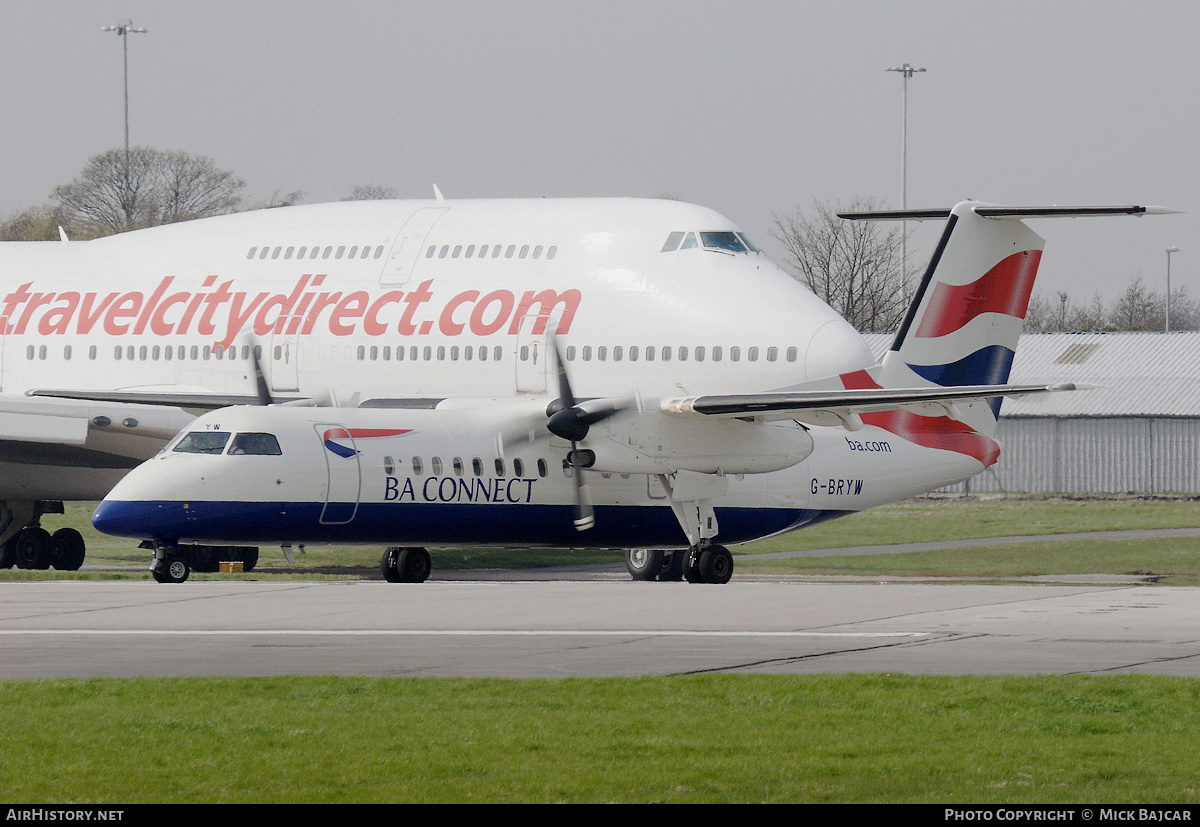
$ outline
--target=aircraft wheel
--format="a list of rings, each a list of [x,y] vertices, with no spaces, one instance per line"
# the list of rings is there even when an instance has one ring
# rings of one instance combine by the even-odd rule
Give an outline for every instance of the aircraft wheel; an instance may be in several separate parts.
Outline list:
[[[76,571],[81,567],[85,557],[85,542],[80,532],[72,528],[61,528],[51,535],[49,548],[52,565],[58,570],[71,571]]]
[[[44,570],[50,568],[50,546],[51,538],[49,532],[37,526],[27,526],[18,533],[15,546],[16,564],[18,568]]]
[[[190,568],[198,572],[205,572],[212,573],[218,571],[220,559],[225,550],[219,547],[205,546],[193,546],[187,550],[186,557]],[[181,551],[181,558],[184,556]]]
[[[243,572],[251,572],[257,564],[259,557],[259,549],[256,547],[241,547],[237,549],[238,554],[237,556],[243,563]]]
[[[163,561],[152,570],[154,578],[158,583],[182,583],[186,581],[190,573],[190,569],[187,562],[183,557],[176,555],[168,555]]]
[[[400,550],[397,560],[396,568],[400,578],[400,582],[415,583],[422,583],[430,576],[432,566],[430,556],[426,549],[417,547]]]
[[[15,544],[16,546],[16,534],[0,546],[0,569],[7,569],[12,568],[16,562]]]
[[[683,569],[686,553],[677,549],[675,550],[665,550],[663,566],[658,576],[659,582],[678,582],[682,581],[684,576]]]
[[[699,560],[699,571],[702,582],[713,584],[726,584],[731,578],[734,566],[732,555],[726,547],[719,545],[713,545],[701,552]]]
[[[656,579],[664,567],[664,554],[662,550],[640,549],[632,549],[625,552],[625,562],[627,570],[633,579],[637,581],[651,581]]]
[[[383,553],[381,564],[381,571],[385,580],[390,583],[394,583],[401,582],[400,575],[397,565],[401,549],[397,547],[388,547]]]

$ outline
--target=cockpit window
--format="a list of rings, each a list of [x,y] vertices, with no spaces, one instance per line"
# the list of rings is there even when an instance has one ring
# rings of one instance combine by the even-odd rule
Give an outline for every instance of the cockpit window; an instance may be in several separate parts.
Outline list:
[[[684,232],[670,232],[663,246],[661,252],[671,252],[677,250],[684,236]]]
[[[701,239],[705,248],[725,250],[732,252],[746,252],[747,248],[735,232],[727,231],[709,231],[700,233]]]
[[[669,233],[660,252],[666,253],[700,247],[728,252],[761,254],[761,250],[749,240],[745,233],[734,231],[713,231],[693,232],[675,231]]]
[[[229,455],[281,455],[281,450],[277,438],[272,433],[238,433],[229,450]]]
[[[739,239],[743,242],[750,252],[757,253],[761,253],[761,249],[754,245],[744,232],[738,232],[737,235]]]
[[[189,433],[174,446],[174,452],[211,454],[221,454],[231,435],[229,432],[209,431],[203,431]]]

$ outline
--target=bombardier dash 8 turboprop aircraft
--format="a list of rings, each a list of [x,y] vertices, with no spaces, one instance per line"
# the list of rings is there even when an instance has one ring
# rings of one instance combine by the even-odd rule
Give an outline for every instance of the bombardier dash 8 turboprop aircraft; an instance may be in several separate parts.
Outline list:
[[[243,246],[236,272],[282,273],[292,292],[225,292],[229,307],[222,327],[206,309],[223,276],[199,276],[207,292],[179,292],[169,317],[151,301],[121,319],[126,328],[151,329],[167,343],[197,322],[226,354],[235,353],[241,330],[265,339],[258,407],[229,407],[203,415],[111,491],[92,518],[99,530],[153,543],[156,580],[178,583],[187,577],[191,544],[386,543],[382,567],[389,581],[421,581],[430,571],[425,545],[624,547],[632,576],[725,583],[734,563],[726,547],[965,480],[997,461],[1000,448],[993,438],[1001,397],[1074,387],[1005,385],[1044,244],[1022,218],[1165,212],[1149,207],[1017,208],[963,202],[951,210],[878,213],[853,217],[947,219],[942,235],[892,347],[877,365],[851,325],[773,265],[728,220],[701,208],[667,200],[393,203],[400,231],[350,258],[337,281],[305,242],[329,231],[336,208],[301,208],[284,222],[269,216],[218,219]],[[128,389],[124,397],[57,390],[54,395],[134,402],[169,401],[184,389],[169,385]],[[237,389],[241,365],[230,364],[224,388],[205,387],[191,403]],[[339,404],[309,407],[328,387]],[[113,366],[128,370],[132,346],[125,353]],[[141,358],[132,374],[154,365]]]

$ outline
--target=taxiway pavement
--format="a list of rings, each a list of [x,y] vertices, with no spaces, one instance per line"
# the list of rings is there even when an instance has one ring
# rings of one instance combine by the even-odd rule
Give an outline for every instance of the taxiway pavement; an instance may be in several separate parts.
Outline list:
[[[1200,676],[1200,589],[1156,585],[848,583],[736,578],[725,586],[633,582],[619,577],[562,580],[436,580],[414,586],[379,581],[281,583],[198,581],[166,586],[146,581],[57,581],[0,583],[0,680],[57,677],[333,674],[337,675],[550,677],[691,674],[711,672],[778,673],[891,672],[918,674],[1105,674],[1129,672]]]

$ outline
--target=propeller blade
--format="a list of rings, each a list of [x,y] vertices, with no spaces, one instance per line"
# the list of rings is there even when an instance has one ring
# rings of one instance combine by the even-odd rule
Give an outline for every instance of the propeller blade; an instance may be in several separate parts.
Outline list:
[[[555,336],[550,336],[550,343],[554,352],[559,390],[559,401],[563,408],[575,407],[576,402],[570,384],[564,361]]]
[[[250,338],[250,356],[253,368],[256,393],[259,406],[266,406],[275,404],[262,370],[260,359],[261,350],[255,339]]]
[[[574,525],[577,531],[584,531],[592,528],[595,524],[594,512],[587,484],[584,478],[584,472],[582,468],[574,466],[574,476],[576,487],[576,501]]]

